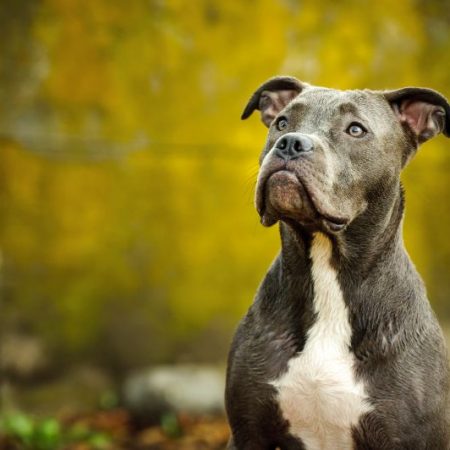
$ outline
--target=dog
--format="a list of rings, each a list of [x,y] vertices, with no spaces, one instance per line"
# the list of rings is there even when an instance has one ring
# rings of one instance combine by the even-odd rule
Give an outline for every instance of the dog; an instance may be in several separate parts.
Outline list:
[[[229,450],[342,450],[449,449],[447,406],[449,379],[447,353],[444,337],[428,301],[423,283],[404,247],[402,235],[404,196],[399,174],[422,143],[440,133],[450,136],[450,107],[444,96],[431,89],[409,87],[391,91],[351,90],[345,91],[313,86],[288,76],[278,76],[263,83],[251,97],[242,115],[245,120],[256,110],[260,110],[262,122],[270,129],[261,157],[256,189],[256,207],[264,226],[280,223],[281,251],[269,269],[247,314],[238,327],[229,353],[225,396],[227,413],[232,433],[228,446]]]

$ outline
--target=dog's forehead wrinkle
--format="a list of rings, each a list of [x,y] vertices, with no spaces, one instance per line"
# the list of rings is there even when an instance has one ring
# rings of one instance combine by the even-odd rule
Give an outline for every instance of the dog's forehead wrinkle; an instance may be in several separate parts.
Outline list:
[[[357,104],[351,101],[345,101],[341,103],[340,103],[338,107],[338,109],[339,113],[344,114],[357,114],[360,112],[359,108]]]
[[[334,114],[341,112],[348,112],[355,113],[370,110],[372,110],[374,105],[374,100],[378,100],[381,105],[382,99],[372,93],[358,90],[338,90],[318,88],[309,90],[297,97],[293,103],[301,101],[305,104],[311,105],[315,108],[326,110]]]
[[[286,107],[285,112],[288,113],[301,113],[307,106],[306,102],[305,102],[300,99],[292,102]]]
[[[300,125],[307,120],[309,125],[318,126],[324,131],[337,126],[340,122],[343,115],[347,114],[351,114],[363,121],[368,121],[367,102],[365,95],[355,91],[342,91],[327,89],[312,89],[303,94],[299,95],[295,100],[288,105],[283,113],[291,116],[293,121],[296,125]]]

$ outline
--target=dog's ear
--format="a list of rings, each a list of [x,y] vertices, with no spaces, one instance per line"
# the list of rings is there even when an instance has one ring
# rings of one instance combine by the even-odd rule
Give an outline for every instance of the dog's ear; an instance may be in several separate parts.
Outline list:
[[[257,89],[251,97],[242,114],[241,119],[247,119],[255,109],[261,110],[261,120],[268,128],[273,120],[280,111],[308,85],[301,82],[294,77],[284,76],[277,76],[268,80]]]
[[[410,129],[417,140],[417,145],[422,143],[442,132],[445,136],[450,137],[450,105],[444,96],[437,92],[431,89],[423,88],[408,87],[402,89],[384,92],[385,97],[391,105],[399,121],[404,124]]]

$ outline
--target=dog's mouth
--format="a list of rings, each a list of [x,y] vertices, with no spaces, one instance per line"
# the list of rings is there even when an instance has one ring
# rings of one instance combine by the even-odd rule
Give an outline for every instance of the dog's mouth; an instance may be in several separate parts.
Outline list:
[[[302,225],[308,228],[315,228],[320,227],[331,233],[336,233],[344,230],[349,223],[350,219],[329,214],[323,210],[315,192],[308,184],[305,180],[300,179],[298,175],[291,171],[284,168],[277,168],[258,180],[256,195],[256,207],[261,219],[261,223],[268,227],[273,225],[279,220],[287,221],[289,223],[293,221]]]

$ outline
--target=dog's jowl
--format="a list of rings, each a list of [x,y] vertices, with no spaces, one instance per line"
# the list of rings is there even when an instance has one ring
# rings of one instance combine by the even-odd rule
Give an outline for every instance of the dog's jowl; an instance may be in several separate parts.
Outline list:
[[[254,302],[238,328],[230,351],[227,374],[226,405],[232,432],[229,448],[235,450],[298,450],[397,449],[420,450],[449,449],[450,432],[447,417],[448,365],[444,338],[427,299],[425,288],[403,245],[402,228],[404,197],[399,174],[422,143],[440,133],[450,135],[450,106],[442,95],[430,89],[412,87],[391,91],[342,91],[311,86],[291,77],[276,77],[267,81],[253,94],[243,114],[244,119],[259,109],[264,124],[269,128],[268,138],[260,158],[260,168],[256,189],[256,206],[264,226],[280,223],[281,249],[258,290]]]

